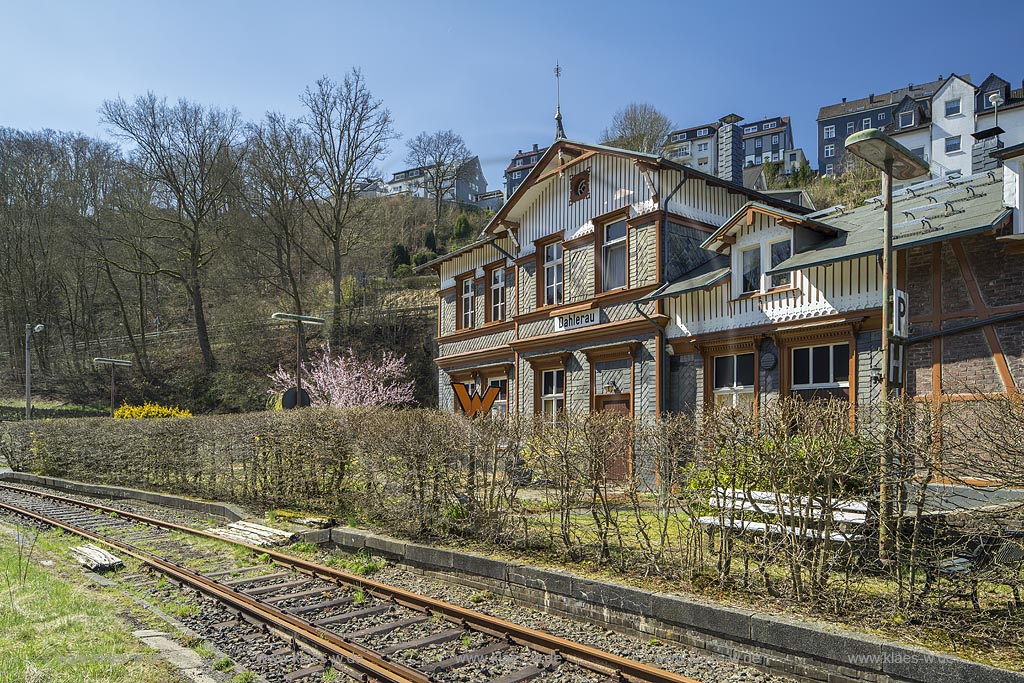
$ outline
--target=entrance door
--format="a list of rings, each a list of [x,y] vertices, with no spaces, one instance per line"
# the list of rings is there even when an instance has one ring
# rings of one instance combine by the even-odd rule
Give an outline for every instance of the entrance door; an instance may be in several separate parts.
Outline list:
[[[631,446],[630,446],[631,434],[625,429],[620,433],[615,435],[613,442],[609,444],[611,454],[607,466],[607,475],[609,480],[621,481],[630,477]],[[596,396],[595,410],[628,417],[630,413],[630,399],[629,394],[607,394]]]

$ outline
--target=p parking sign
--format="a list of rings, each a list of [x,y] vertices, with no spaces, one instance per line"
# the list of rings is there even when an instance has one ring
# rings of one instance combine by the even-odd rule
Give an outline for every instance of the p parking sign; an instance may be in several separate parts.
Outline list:
[[[905,339],[909,337],[909,307],[907,295],[905,291],[898,289],[893,289],[893,337],[901,339]]]

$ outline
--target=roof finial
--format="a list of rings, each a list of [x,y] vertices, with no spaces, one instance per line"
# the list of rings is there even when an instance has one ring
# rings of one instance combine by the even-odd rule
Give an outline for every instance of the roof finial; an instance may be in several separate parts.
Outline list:
[[[561,139],[566,139],[566,137],[562,123],[562,116],[560,110],[560,76],[562,71],[560,66],[556,59],[556,66],[554,70],[554,73],[556,77],[556,114],[555,118],[556,122],[556,131],[555,140],[556,142]]]

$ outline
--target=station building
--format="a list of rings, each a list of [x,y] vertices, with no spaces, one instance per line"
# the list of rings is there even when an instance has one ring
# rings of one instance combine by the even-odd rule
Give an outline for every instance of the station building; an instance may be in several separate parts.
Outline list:
[[[842,396],[855,408],[880,396],[882,207],[878,197],[859,207],[835,207],[815,212],[742,187],[742,130],[728,122],[719,132],[718,175],[710,175],[657,156],[557,139],[474,242],[423,266],[439,273],[437,347],[441,409],[457,410],[453,382],[481,392],[493,384],[501,393],[492,410],[554,417],[559,412],[613,411],[634,416],[701,410],[707,405],[752,405],[779,396]],[[896,283],[909,294],[911,333],[906,352],[908,394],[937,399],[970,384],[988,392],[1015,391],[1024,381],[1024,232],[1020,217],[1022,146],[999,150],[988,171],[910,185],[895,196]]]

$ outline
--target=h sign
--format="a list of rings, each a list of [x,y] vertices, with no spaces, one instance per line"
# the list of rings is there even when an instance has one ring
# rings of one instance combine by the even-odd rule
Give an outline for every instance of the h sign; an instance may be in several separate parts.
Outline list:
[[[904,352],[905,348],[902,343],[890,340],[889,344],[887,378],[887,382],[889,386],[897,388],[902,387],[903,383],[905,358]]]
[[[500,389],[496,386],[491,386],[481,395],[475,391],[471,394],[465,384],[453,382],[452,386],[461,407],[467,417],[471,418],[488,413],[493,404],[500,394]]]
[[[897,338],[904,339],[909,338],[909,307],[907,293],[899,289],[894,289],[893,294],[893,336]]]

